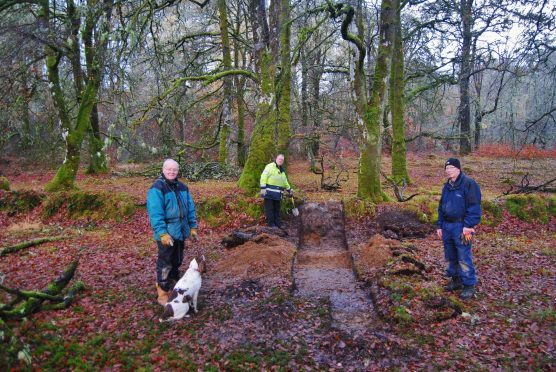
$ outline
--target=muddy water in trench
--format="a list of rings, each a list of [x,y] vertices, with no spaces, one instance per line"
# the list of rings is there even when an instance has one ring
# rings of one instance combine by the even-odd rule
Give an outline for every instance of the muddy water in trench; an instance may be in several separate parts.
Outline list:
[[[377,324],[378,320],[370,298],[357,281],[353,271],[351,256],[347,248],[343,208],[341,203],[335,202],[325,203],[307,203],[300,208],[299,224],[299,249],[295,260],[293,272],[296,289],[296,293],[301,296],[311,298],[329,298],[331,305],[331,313],[334,327],[352,332],[363,331],[370,328]]]

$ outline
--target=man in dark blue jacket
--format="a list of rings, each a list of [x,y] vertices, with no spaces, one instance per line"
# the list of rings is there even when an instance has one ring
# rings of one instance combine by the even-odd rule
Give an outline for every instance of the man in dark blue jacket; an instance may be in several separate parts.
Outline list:
[[[438,209],[438,225],[437,234],[443,241],[445,258],[448,264],[447,275],[451,280],[445,288],[448,292],[464,288],[460,295],[461,299],[469,299],[475,295],[476,275],[472,259],[471,244],[475,226],[480,222],[481,214],[481,194],[479,186],[474,180],[466,176],[461,170],[460,160],[451,157],[445,164],[445,171],[448,179],[442,190],[442,194]]]
[[[147,192],[147,209],[155,240],[158,248],[157,271],[157,281],[156,285],[158,298],[158,302],[163,306],[165,306],[172,288],[170,282],[179,280],[179,268],[183,261],[183,254],[185,243],[185,239],[189,237],[193,240],[197,241],[197,226],[195,206],[187,186],[178,180],[179,164],[170,158],[163,163],[162,173]]]

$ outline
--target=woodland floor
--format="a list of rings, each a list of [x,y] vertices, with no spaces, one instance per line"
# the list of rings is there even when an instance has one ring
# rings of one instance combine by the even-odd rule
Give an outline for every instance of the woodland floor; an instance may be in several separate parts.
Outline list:
[[[73,258],[80,257],[76,279],[84,281],[86,289],[67,310],[41,311],[13,328],[20,339],[31,347],[32,365],[18,364],[15,369],[36,369],[185,370],[282,370],[318,369],[337,370],[430,369],[529,369],[552,370],[556,367],[556,220],[553,216],[548,223],[525,222],[505,213],[497,227],[480,226],[473,247],[479,280],[477,297],[464,303],[441,292],[444,267],[442,245],[432,230],[422,238],[406,238],[403,242],[428,269],[419,275],[397,277],[388,281],[406,289],[392,293],[378,292],[371,304],[370,294],[374,284],[369,266],[382,267],[391,256],[378,257],[363,248],[380,229],[374,217],[346,218],[345,241],[359,275],[356,290],[366,292],[372,319],[364,329],[338,326],[334,301],[327,297],[305,296],[294,288],[296,256],[301,253],[298,237],[299,222],[290,216],[286,221],[287,238],[248,243],[232,249],[224,249],[219,241],[231,231],[258,223],[239,213],[216,227],[200,220],[199,243],[188,245],[185,264],[196,255],[205,254],[208,265],[199,299],[199,313],[174,323],[158,323],[163,309],[155,302],[155,270],[156,252],[146,210],[141,206],[133,216],[122,221],[72,220],[61,213],[44,220],[39,207],[30,213],[11,216],[0,211],[0,247],[43,236],[66,235],[68,239],[44,244],[0,257],[0,272],[6,276],[3,285],[23,289],[40,289],[60,273]],[[556,158],[525,160],[469,156],[462,159],[464,171],[480,183],[484,199],[492,199],[508,189],[507,179],[518,185],[526,172],[533,186],[556,175]],[[294,161],[288,169],[291,183],[306,202],[336,201],[355,196],[357,180],[355,159],[346,160],[351,175],[340,192],[319,191],[320,176],[308,173],[306,163]],[[408,162],[412,184],[405,194],[422,193],[437,201],[444,178],[443,163],[447,155],[409,155]],[[140,206],[153,179],[112,174],[93,177],[79,174],[77,185],[83,190],[121,192],[131,195]],[[12,189],[41,189],[54,172],[3,164],[1,172],[10,179]],[[188,184],[195,200],[216,196],[234,197],[238,192],[234,181],[207,181]],[[426,307],[423,293],[435,293],[459,304],[461,312],[442,320],[424,315],[434,306]],[[393,202],[380,205],[376,214],[400,205]],[[390,167],[385,158],[384,171]]]

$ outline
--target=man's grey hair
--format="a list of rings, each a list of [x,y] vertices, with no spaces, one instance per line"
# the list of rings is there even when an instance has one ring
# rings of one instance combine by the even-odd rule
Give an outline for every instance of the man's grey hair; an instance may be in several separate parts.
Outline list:
[[[179,163],[172,159],[166,159],[163,163],[163,169],[167,167],[167,166],[174,165],[178,167],[178,170],[180,166]]]

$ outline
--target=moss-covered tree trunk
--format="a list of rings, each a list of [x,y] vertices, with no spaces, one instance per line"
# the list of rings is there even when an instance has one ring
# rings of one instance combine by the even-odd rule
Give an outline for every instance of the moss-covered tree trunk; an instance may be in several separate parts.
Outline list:
[[[221,124],[223,127],[220,133],[219,162],[223,164],[228,163],[237,163],[237,158],[236,149],[231,145],[232,141],[236,142],[237,134],[237,128],[233,122],[232,111],[233,92],[232,89],[232,77],[225,77],[223,80],[224,95],[222,112],[223,121]],[[224,0],[217,0],[219,16],[219,23],[222,45],[222,63],[224,70],[232,70],[231,58],[226,1]]]
[[[80,162],[80,152],[84,137],[91,128],[91,117],[100,85],[104,63],[104,55],[107,47],[113,1],[109,0],[102,2],[95,0],[88,0],[84,9],[87,13],[85,22],[83,27],[78,29],[83,33],[82,37],[85,47],[85,56],[87,68],[87,77],[86,84],[81,95],[77,94],[78,108],[74,126],[72,125],[66,101],[61,86],[59,71],[59,63],[63,56],[61,50],[55,49],[48,45],[45,47],[46,55],[46,64],[51,94],[58,112],[66,145],[66,158],[52,180],[44,187],[48,191],[55,191],[73,188],[75,179]],[[39,16],[39,21],[51,38],[57,30],[50,27],[49,2],[45,0],[41,3],[42,7]],[[76,87],[79,88],[81,75],[80,66],[73,66]],[[71,34],[73,35],[77,32],[75,21],[71,27]],[[68,12],[75,12],[75,8],[71,11],[73,2],[69,1]],[[96,38],[93,44],[93,34]]]
[[[358,186],[358,196],[364,199],[370,199],[376,201],[386,200],[386,198],[381,188],[380,174],[381,154],[381,127],[385,103],[388,74],[390,65],[392,38],[391,27],[393,16],[393,11],[392,0],[382,0],[381,5],[379,28],[379,43],[376,63],[373,78],[373,85],[371,89],[371,96],[367,107],[366,114],[364,119],[367,130],[366,146],[360,158]]]
[[[291,135],[291,60],[290,56],[291,40],[290,5],[289,0],[280,0],[280,68],[281,73],[279,80],[277,96],[278,100],[278,137],[277,152],[285,155],[286,161],[288,158],[288,146]]]
[[[79,108],[75,127],[70,130],[66,137],[66,158],[54,177],[45,187],[45,191],[56,191],[74,188],[74,182],[80,162],[80,151],[84,137],[90,125],[89,116],[92,110],[94,102],[98,89],[98,85],[94,81],[90,81],[86,86]]]
[[[271,161],[276,152],[275,131],[276,121],[277,117],[275,107],[274,80],[274,66],[272,62],[272,58],[268,50],[263,53],[261,64],[261,92],[257,106],[254,130],[252,134],[246,164],[240,177],[238,185],[246,191],[251,192],[259,188],[259,184],[260,176],[266,164]]]
[[[404,92],[405,87],[404,80],[404,57],[402,37],[400,0],[393,0],[394,15],[393,26],[392,64],[391,69],[389,99],[390,107],[392,118],[392,177],[397,182],[404,180],[408,183],[410,182],[407,170],[404,113],[405,115]]]
[[[270,34],[266,14],[265,2],[260,0],[250,0],[250,14],[253,25],[253,34],[255,49],[256,67],[260,75],[260,92],[256,112],[255,122],[246,162],[239,180],[238,185],[247,192],[252,192],[258,189],[260,177],[265,165],[271,161],[276,152],[276,143],[275,139],[277,114],[276,109],[275,82],[275,62],[271,55],[270,48]]]
[[[93,105],[90,116],[89,145],[89,152],[90,156],[88,168],[86,172],[90,174],[105,173],[108,171],[108,164],[103,142],[101,137],[100,126],[98,111],[98,105],[95,101]]]
[[[381,149],[381,128],[384,109],[389,64],[391,55],[391,46],[392,0],[383,0],[381,5],[380,24],[379,28],[380,39],[371,92],[369,101],[367,101],[366,85],[364,67],[366,49],[362,39],[364,32],[363,18],[361,14],[361,2],[358,3],[357,22],[358,36],[349,32],[349,27],[355,16],[355,10],[350,5],[343,5],[340,12],[347,14],[341,26],[342,37],[356,46],[358,52],[353,74],[354,101],[361,129],[363,133],[360,143],[361,154],[359,159],[358,182],[358,188],[357,195],[361,198],[376,201],[383,201],[386,197],[382,191],[380,177]]]

